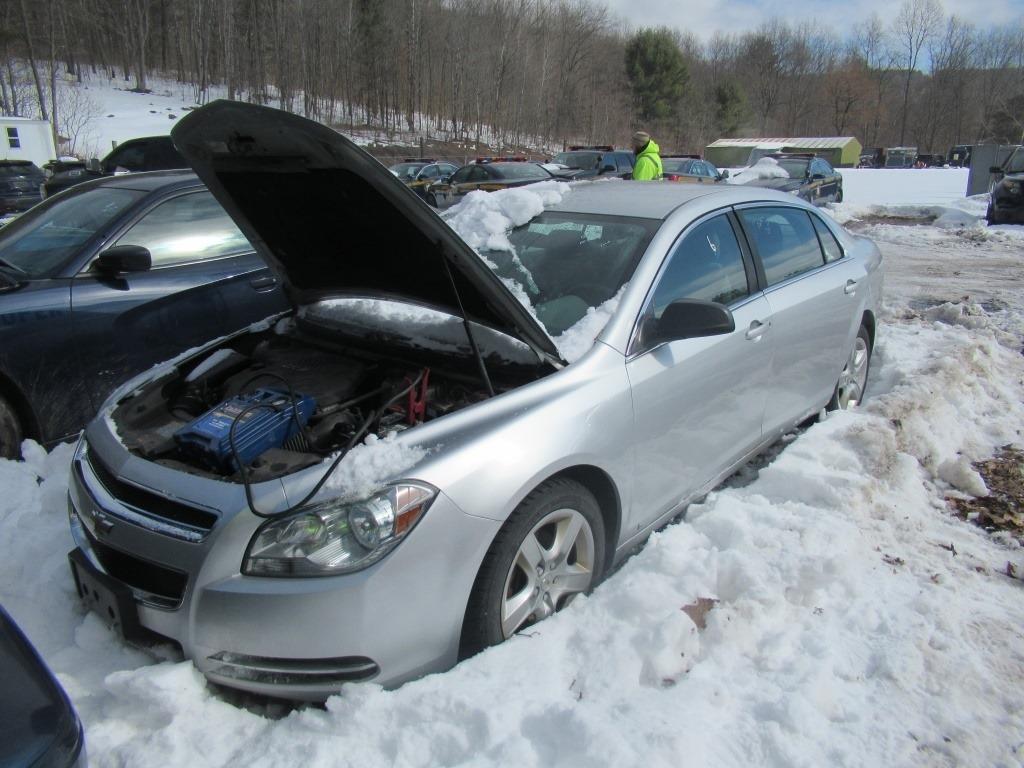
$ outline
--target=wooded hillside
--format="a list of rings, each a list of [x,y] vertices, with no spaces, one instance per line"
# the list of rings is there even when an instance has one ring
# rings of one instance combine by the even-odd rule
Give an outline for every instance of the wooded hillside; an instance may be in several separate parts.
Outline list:
[[[112,73],[143,90],[155,72],[190,85],[197,105],[207,101],[213,84],[231,97],[281,107],[344,129],[368,125],[383,131],[417,131],[445,139],[486,140],[491,146],[558,145],[578,141],[622,144],[636,126],[652,131],[666,149],[699,149],[715,138],[733,136],[856,135],[865,146],[915,144],[923,151],[945,151],[951,144],[984,141],[1020,141],[1024,132],[1024,20],[1008,28],[981,28],[944,13],[937,0],[908,0],[888,24],[875,16],[843,28],[777,19],[741,35],[722,31],[703,39],[687,30],[652,30],[642,40],[598,0],[36,0],[1,0],[0,5],[0,51],[5,65],[0,82],[0,108],[6,114],[35,115],[52,121],[61,136],[72,137],[84,111],[76,107],[74,82]]]

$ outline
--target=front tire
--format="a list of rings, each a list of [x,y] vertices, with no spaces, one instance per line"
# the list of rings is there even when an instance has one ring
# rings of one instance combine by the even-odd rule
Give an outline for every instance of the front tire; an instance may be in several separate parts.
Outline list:
[[[0,396],[0,458],[11,459],[16,459],[20,457],[20,447],[24,434],[19,420],[13,408],[6,399]]]
[[[475,581],[464,622],[460,654],[464,659],[489,646],[497,644],[568,605],[576,595],[590,591],[603,574],[606,557],[604,523],[597,501],[589,490],[577,482],[567,479],[554,479],[541,484],[522,501],[503,526],[490,547]]]
[[[872,349],[870,335],[866,326],[862,324],[855,339],[853,347],[835,388],[832,398],[826,407],[829,411],[840,410],[846,410],[855,407],[862,402],[867,383],[870,365],[870,358]]]

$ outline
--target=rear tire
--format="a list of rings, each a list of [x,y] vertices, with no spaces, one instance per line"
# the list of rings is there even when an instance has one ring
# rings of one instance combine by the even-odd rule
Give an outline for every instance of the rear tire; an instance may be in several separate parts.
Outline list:
[[[862,324],[859,330],[849,357],[839,377],[832,397],[826,407],[829,411],[849,409],[857,406],[862,402],[868,379],[872,348],[870,335],[866,326]]]
[[[20,457],[20,447],[24,434],[19,420],[13,408],[7,400],[0,396],[0,458],[11,459],[16,459]]]
[[[835,202],[839,203],[843,202],[843,191],[842,187],[839,187],[835,198]]]
[[[598,582],[604,571],[606,553],[604,523],[598,503],[591,492],[576,481],[556,478],[541,484],[520,503],[495,537],[477,576],[467,608],[461,637],[460,658],[466,658],[523,630],[564,607],[578,594],[589,592]]]

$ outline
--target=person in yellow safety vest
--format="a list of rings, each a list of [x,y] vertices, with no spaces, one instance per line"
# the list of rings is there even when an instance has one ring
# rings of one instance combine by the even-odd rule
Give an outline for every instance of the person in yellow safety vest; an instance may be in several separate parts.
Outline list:
[[[659,153],[659,147],[645,131],[636,131],[632,137],[632,143],[636,158],[632,178],[639,181],[652,180],[662,179],[662,163]]]

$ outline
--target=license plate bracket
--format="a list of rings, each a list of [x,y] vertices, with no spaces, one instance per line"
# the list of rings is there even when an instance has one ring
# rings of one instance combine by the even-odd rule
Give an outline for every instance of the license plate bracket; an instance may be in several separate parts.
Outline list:
[[[130,589],[120,582],[97,569],[81,549],[77,548],[68,554],[68,559],[79,597],[89,609],[96,613],[105,623],[120,634],[125,640],[138,643],[144,640],[148,633],[139,622],[137,607]]]

